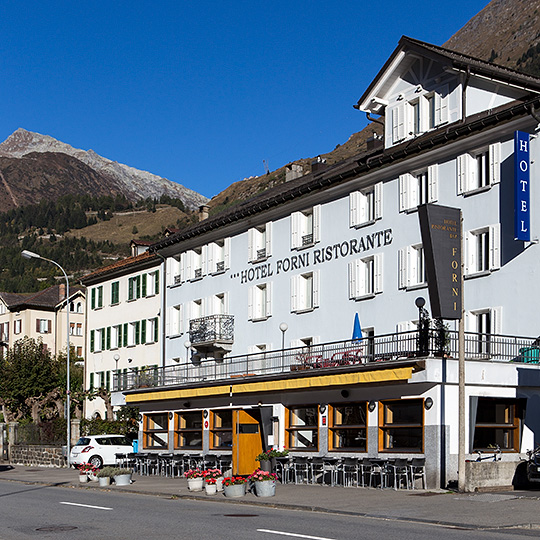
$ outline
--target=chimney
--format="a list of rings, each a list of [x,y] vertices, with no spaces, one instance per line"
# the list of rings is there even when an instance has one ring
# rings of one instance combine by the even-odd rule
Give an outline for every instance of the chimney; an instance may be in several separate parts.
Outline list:
[[[66,295],[66,287],[64,283],[60,283],[62,284],[59,284],[59,299],[60,301],[65,299]]]
[[[200,222],[208,218],[209,206],[207,205],[201,205],[199,208],[199,222]]]

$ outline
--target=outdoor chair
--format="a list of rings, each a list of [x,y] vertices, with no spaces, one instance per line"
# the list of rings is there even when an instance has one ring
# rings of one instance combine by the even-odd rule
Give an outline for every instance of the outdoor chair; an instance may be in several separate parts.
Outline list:
[[[295,484],[304,483],[309,483],[311,466],[308,458],[303,456],[294,456],[292,462],[292,471],[294,476],[294,480]]]
[[[386,487],[386,475],[387,471],[385,462],[378,460],[379,461],[374,461],[368,458],[364,458],[361,465],[362,469],[362,476],[369,475],[369,487],[375,487],[373,482],[377,483],[377,479],[380,487],[382,488]]]
[[[360,466],[358,458],[344,458],[341,463],[340,468],[342,475],[343,486],[348,487],[355,485],[358,487],[361,485],[364,486],[363,476],[360,475]]]
[[[282,457],[276,457],[276,472],[281,483],[284,484],[289,483],[293,474],[292,465],[292,458],[289,456]]]
[[[387,470],[389,475],[391,475],[395,491],[396,490],[401,487],[403,480],[407,489],[409,489],[409,471],[407,459],[399,458],[387,464]]]
[[[411,462],[408,466],[409,469],[410,479],[412,489],[415,489],[415,481],[418,477],[422,479],[422,489],[426,489],[427,484],[426,479],[425,462],[425,458],[413,458]]]
[[[329,483],[331,486],[335,486],[337,482],[338,468],[338,458],[314,457],[310,459],[310,468],[311,484],[317,484],[320,477],[321,484],[325,484],[326,477],[329,477]]]

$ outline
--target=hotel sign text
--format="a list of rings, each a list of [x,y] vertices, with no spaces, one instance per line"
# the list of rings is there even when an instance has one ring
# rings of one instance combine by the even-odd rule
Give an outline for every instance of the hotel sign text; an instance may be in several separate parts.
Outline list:
[[[530,241],[530,164],[529,149],[530,137],[528,133],[516,131],[514,135],[514,191],[515,195],[514,200],[514,211],[515,217],[514,236],[516,240]]]

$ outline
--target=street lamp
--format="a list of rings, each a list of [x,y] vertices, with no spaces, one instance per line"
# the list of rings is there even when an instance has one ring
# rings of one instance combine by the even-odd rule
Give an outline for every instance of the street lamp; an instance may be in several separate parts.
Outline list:
[[[284,354],[285,338],[285,334],[288,328],[288,324],[284,322],[282,322],[279,326],[279,328],[282,333],[282,348],[281,346],[282,354],[282,370],[284,370]]]
[[[67,430],[67,467],[70,468],[70,440],[71,436],[70,415],[70,341],[69,337],[70,333],[69,312],[69,300],[70,296],[69,291],[69,279],[64,269],[56,262],[50,259],[48,259],[28,250],[24,250],[20,253],[22,257],[28,259],[40,259],[51,263],[58,267],[63,273],[66,283],[66,333],[67,345],[66,366],[67,370],[66,375],[66,408]]]

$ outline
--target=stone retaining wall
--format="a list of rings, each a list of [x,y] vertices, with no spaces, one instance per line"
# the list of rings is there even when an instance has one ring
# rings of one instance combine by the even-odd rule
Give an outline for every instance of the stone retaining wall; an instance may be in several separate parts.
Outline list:
[[[66,460],[63,455],[62,447],[58,447],[45,445],[11,445],[9,460],[11,464],[30,466],[59,467],[66,467]]]

